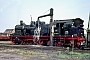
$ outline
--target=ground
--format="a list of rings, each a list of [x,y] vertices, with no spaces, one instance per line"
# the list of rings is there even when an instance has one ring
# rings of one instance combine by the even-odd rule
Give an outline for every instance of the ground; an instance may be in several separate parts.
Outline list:
[[[38,49],[34,49],[22,48],[18,48],[8,47],[0,46],[0,60],[90,60],[90,52],[86,53],[82,53],[82,52],[79,53],[66,50],[62,51],[58,50],[48,50]]]

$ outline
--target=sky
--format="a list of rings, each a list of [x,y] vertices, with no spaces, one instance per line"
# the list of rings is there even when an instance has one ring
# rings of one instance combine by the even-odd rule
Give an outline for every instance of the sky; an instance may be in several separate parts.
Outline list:
[[[35,21],[37,20],[38,16],[45,15],[49,13],[49,9],[52,8],[54,9],[54,14],[53,19],[56,20],[71,19],[76,18],[80,18],[84,20],[84,28],[87,28],[88,24],[89,17],[90,7],[90,0],[0,0],[0,32],[4,32],[6,30],[4,29],[9,29],[13,28],[14,30],[15,25],[19,24],[19,21],[22,20],[27,24],[30,24],[30,15],[32,16],[32,20]],[[43,17],[45,18],[40,18],[40,21],[46,21],[44,22],[49,23],[50,19],[50,17]]]

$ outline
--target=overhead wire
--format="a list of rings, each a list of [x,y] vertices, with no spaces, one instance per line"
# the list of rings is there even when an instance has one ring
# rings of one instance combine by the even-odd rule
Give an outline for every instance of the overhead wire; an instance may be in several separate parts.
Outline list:
[[[51,9],[47,10],[44,14],[48,12],[48,11]]]

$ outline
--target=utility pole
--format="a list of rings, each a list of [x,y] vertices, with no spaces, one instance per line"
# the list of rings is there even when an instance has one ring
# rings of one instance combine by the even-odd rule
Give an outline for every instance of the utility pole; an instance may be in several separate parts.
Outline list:
[[[53,46],[53,33],[54,33],[52,29],[53,29],[53,9],[51,7],[50,12],[50,34],[51,46]]]
[[[90,12],[89,14],[89,18],[88,23],[87,34],[87,39],[86,44],[89,45],[90,45]]]
[[[31,20],[30,24],[32,25],[32,16],[30,15]]]
[[[30,14],[31,20],[32,22],[32,16]]]

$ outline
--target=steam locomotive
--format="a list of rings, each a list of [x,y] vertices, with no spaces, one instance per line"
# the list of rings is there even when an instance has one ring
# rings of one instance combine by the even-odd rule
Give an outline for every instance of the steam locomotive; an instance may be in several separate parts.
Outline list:
[[[24,21],[20,21],[20,25],[16,25],[15,28],[15,34],[13,35],[26,36],[33,36],[34,34],[35,29],[38,27],[38,22],[37,21],[35,22],[36,21],[31,21],[31,24],[30,25],[26,25],[26,24],[22,22]],[[43,36],[49,36],[50,34],[49,29],[50,31],[49,27],[50,29],[49,25],[51,24],[45,24],[45,22],[43,22],[39,21],[39,24],[41,28],[40,35]]]
[[[85,39],[83,25],[84,27],[83,23],[84,21],[82,19],[78,18],[74,19],[70,19],[62,20],[54,20],[53,23],[53,32],[54,30],[53,37],[53,46],[71,46],[73,45],[75,47],[80,47],[84,45],[85,43]],[[39,21],[31,21],[31,24],[30,25],[26,25],[23,21],[20,21],[20,25],[16,25],[15,28],[15,32],[11,37],[11,39],[10,37],[12,43],[15,44],[28,44],[33,45],[31,44],[46,45],[50,45],[51,41],[50,43],[50,24],[46,24],[45,22]],[[39,26],[39,30],[38,27],[38,25]],[[39,22],[39,25],[38,24]],[[36,33],[38,34],[35,34]]]

